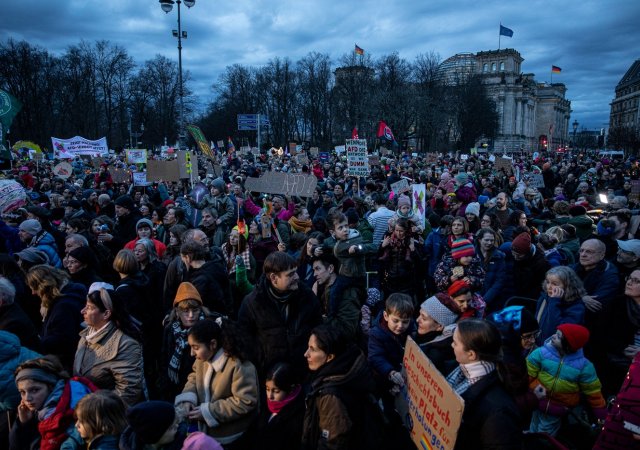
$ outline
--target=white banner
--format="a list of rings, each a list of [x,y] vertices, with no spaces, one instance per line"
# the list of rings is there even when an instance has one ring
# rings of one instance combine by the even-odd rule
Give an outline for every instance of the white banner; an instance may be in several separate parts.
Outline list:
[[[147,182],[147,173],[145,172],[134,172],[132,173],[133,177],[133,182],[134,186],[148,186],[152,183]]]
[[[127,149],[126,152],[127,162],[130,164],[147,164],[147,149]]]
[[[64,159],[72,159],[79,155],[102,156],[107,156],[109,152],[107,144],[106,137],[96,140],[89,140],[79,136],[75,136],[75,137],[68,139],[51,138],[55,158]]]
[[[367,145],[365,139],[351,139],[346,141],[345,149],[346,149],[348,172],[349,176],[368,176],[370,173],[369,162],[367,152]]]

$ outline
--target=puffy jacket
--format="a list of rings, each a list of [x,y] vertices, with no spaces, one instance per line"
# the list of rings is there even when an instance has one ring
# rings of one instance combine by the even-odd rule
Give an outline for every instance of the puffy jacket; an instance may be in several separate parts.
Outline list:
[[[368,347],[368,361],[373,370],[384,379],[387,379],[390,372],[394,371],[400,371],[404,352],[404,348],[407,336],[415,331],[415,324],[412,320],[410,325],[402,336],[396,335],[390,331],[383,316],[383,311],[380,311],[374,322],[374,326],[370,329]]]
[[[505,254],[498,249],[494,249],[491,254],[489,261],[485,262],[481,255],[482,264],[485,274],[481,289],[479,291],[487,305],[487,312],[495,311],[502,308],[501,295],[506,283],[506,269]],[[477,249],[477,254],[482,255],[479,249]]]
[[[556,333],[557,326],[567,323],[578,324],[584,324],[585,312],[585,306],[582,300],[578,298],[577,300],[569,302],[564,301],[560,298],[548,296],[547,292],[543,292],[537,301],[536,312],[535,316],[540,328],[540,335],[537,342],[541,344],[548,338]]]
[[[33,247],[46,253],[49,260],[49,264],[57,268],[62,268],[62,262],[58,254],[58,248],[55,241],[54,237],[48,232],[43,230],[35,236],[33,238],[29,247]]]
[[[17,366],[27,360],[40,357],[39,354],[20,345],[20,341],[17,336],[9,332],[0,330],[0,413],[6,414],[6,412],[15,410],[20,402],[20,396],[16,388],[14,372]]]
[[[435,271],[437,266],[440,262],[447,249],[447,241],[448,235],[440,233],[440,228],[432,230],[425,241],[424,248],[425,254],[428,259],[428,273],[432,275]]]

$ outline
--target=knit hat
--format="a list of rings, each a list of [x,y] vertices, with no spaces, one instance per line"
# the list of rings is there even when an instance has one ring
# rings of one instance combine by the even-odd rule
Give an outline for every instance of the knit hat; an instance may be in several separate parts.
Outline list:
[[[51,213],[49,210],[41,206],[30,205],[32,206],[26,206],[26,210],[37,217],[42,219],[46,219],[50,217]]]
[[[115,205],[128,209],[130,211],[134,210],[135,206],[134,205],[133,199],[128,195],[123,195],[119,197],[114,201]]]
[[[74,199],[67,201],[65,204],[65,206],[70,207],[77,210],[78,208],[79,210],[82,206],[81,202],[75,199]]]
[[[477,217],[479,217],[480,213],[480,203],[478,202],[473,202],[468,204],[465,210],[465,214],[472,214],[476,216]]]
[[[345,213],[346,218],[347,216],[348,223],[349,225],[354,224],[358,224],[359,220],[359,216],[357,212],[354,208],[349,208]]]
[[[249,227],[246,225],[245,224],[244,234],[243,234],[245,239],[248,239],[249,235]],[[239,233],[239,229],[237,225],[233,227],[232,230],[238,231]]]
[[[24,221],[19,225],[19,229],[33,236],[37,235],[42,229],[42,227],[39,221],[34,219],[29,219]]]
[[[145,218],[141,218],[136,224],[136,230],[143,226],[145,226],[151,229],[153,229],[153,224],[151,220]]]
[[[576,351],[582,348],[588,342],[590,334],[588,329],[583,326],[575,324],[568,323],[557,326],[557,329],[562,332],[564,338],[572,351]]]
[[[569,214],[573,217],[584,215],[586,215],[587,211],[585,207],[581,205],[573,205],[569,210]]]
[[[183,443],[182,450],[223,450],[223,447],[214,439],[206,434],[202,432],[194,432],[190,433]]]
[[[69,256],[70,256],[77,260],[81,263],[93,268],[97,265],[97,262],[94,255],[92,251],[89,247],[82,246],[74,249],[69,252]]]
[[[126,414],[128,423],[140,441],[146,444],[154,444],[158,442],[169,428],[173,425],[176,414],[174,406],[171,403],[163,401],[148,401],[138,404],[128,409]]]
[[[173,304],[175,306],[180,302],[186,300],[195,300],[201,304],[203,303],[200,295],[198,291],[194,285],[188,282],[183,282],[179,285]]]
[[[457,280],[451,284],[447,290],[447,294],[452,298],[456,296],[463,288],[468,288],[469,290],[471,286],[464,281],[462,280]]]
[[[462,185],[466,184],[468,181],[469,177],[467,173],[465,172],[460,172],[455,176],[455,180],[457,184]]]
[[[605,219],[603,219],[598,222],[597,227],[597,232],[598,236],[608,236],[612,235],[615,231],[615,225],[611,226],[607,226],[602,222],[605,222]]]
[[[346,198],[342,203],[342,211],[345,212],[349,209],[351,208],[355,208],[356,204],[355,203],[351,198]]]
[[[397,204],[398,209],[403,206],[407,206],[411,207],[411,202],[409,198],[405,195],[400,195],[398,198],[398,206]]]
[[[217,178],[212,181],[211,186],[218,190],[221,193],[225,192],[224,191],[225,184],[223,179],[221,178]]]
[[[96,190],[90,189],[84,189],[82,193],[82,197],[85,199],[88,199],[95,191]]]
[[[19,252],[14,254],[15,259],[20,259],[33,264],[49,264],[49,259],[47,254],[41,250],[31,247],[23,250]]]
[[[172,199],[168,199],[164,201],[163,201],[161,205],[162,206],[168,209],[169,205],[174,205],[175,203],[176,202]]]
[[[489,197],[485,195],[481,195],[479,196],[478,197],[478,201],[479,205],[483,206],[484,205],[489,201]]]
[[[452,242],[451,249],[451,256],[455,259],[459,259],[466,256],[475,256],[475,249],[472,243],[467,239],[457,239]]]
[[[514,238],[512,242],[511,249],[517,253],[523,255],[529,254],[531,247],[531,238],[528,232],[523,232]]]
[[[421,304],[421,309],[425,311],[431,318],[439,324],[445,327],[455,323],[458,318],[458,314],[450,310],[447,306],[442,303],[440,299],[433,295]]]

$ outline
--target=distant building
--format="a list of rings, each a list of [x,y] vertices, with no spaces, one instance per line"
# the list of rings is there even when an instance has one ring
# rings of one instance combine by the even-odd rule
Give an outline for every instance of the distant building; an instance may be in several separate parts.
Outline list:
[[[610,128],[626,128],[638,130],[640,126],[639,104],[640,98],[640,59],[634,62],[624,75],[615,88],[615,97],[611,103],[610,122]]]
[[[439,68],[439,77],[442,82],[452,85],[463,81],[472,74],[481,76],[489,94],[495,102],[499,116],[500,129],[493,143],[494,151],[526,151],[554,150],[567,145],[571,104],[565,97],[566,87],[561,83],[548,84],[535,81],[534,74],[522,74],[521,65],[524,60],[518,51],[511,49],[503,49],[482,52],[457,54],[444,61]]]

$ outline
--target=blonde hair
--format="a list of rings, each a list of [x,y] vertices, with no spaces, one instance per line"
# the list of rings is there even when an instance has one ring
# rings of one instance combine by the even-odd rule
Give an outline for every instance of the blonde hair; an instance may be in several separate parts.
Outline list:
[[[27,285],[35,292],[42,302],[42,306],[48,309],[56,298],[60,296],[62,288],[69,282],[69,275],[65,272],[45,264],[32,266],[27,273],[26,277]]]
[[[78,403],[75,409],[75,413],[78,421],[82,424],[88,436],[85,440],[90,441],[99,436],[106,435],[117,435],[121,433],[127,425],[125,413],[126,409],[125,405],[121,398],[114,392],[109,390],[100,390],[89,394],[82,398]]]

